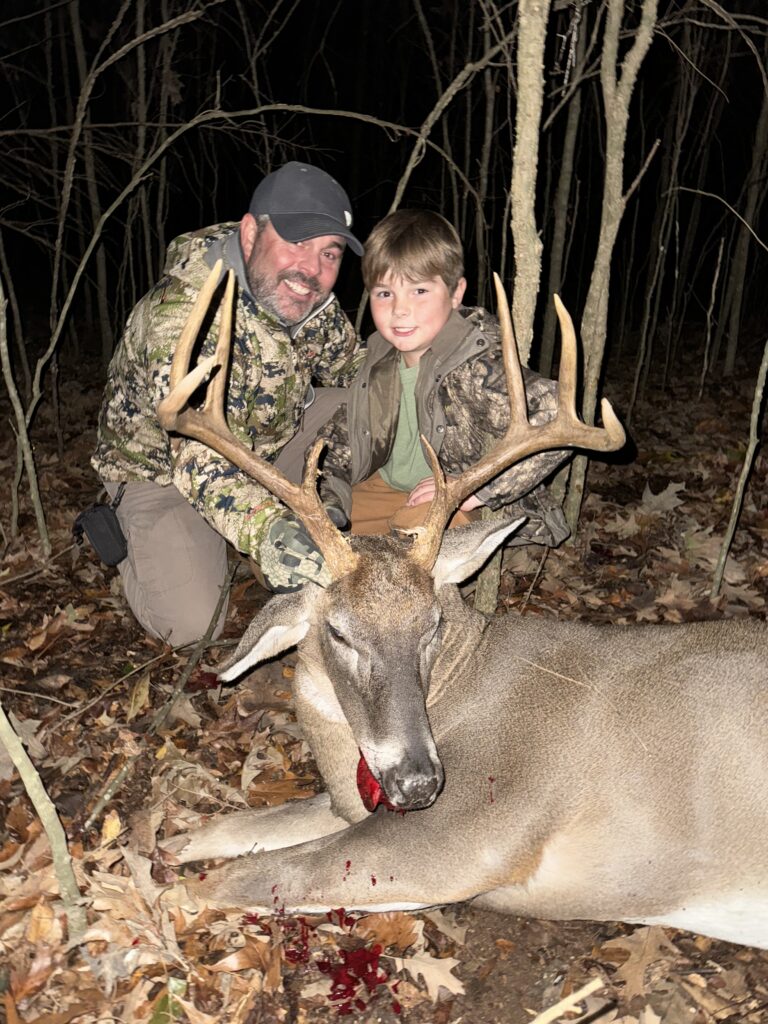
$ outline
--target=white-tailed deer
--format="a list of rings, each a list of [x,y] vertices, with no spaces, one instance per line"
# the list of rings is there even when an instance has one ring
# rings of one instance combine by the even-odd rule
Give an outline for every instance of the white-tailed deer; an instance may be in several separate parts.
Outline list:
[[[259,459],[228,432],[223,410],[233,285],[224,296],[217,354],[187,373],[192,345],[219,278],[215,271],[177,348],[171,393],[159,410],[164,427],[207,443],[262,483],[299,515],[326,558],[333,582],[272,598],[251,624],[221,678],[229,681],[266,658],[298,644],[295,692],[296,713],[327,787],[325,795],[279,807],[231,814],[163,845],[176,863],[219,857],[238,858],[190,884],[214,902],[237,907],[307,911],[337,907],[362,910],[413,909],[475,898],[483,906],[522,915],[667,924],[750,945],[768,947],[768,629],[755,620],[668,626],[604,627],[508,614],[487,621],[464,604],[456,585],[474,572],[518,524],[489,522],[444,532],[450,513],[469,494],[514,461],[541,450],[571,446],[604,451],[621,447],[625,434],[607,402],[602,403],[603,429],[582,424],[575,410],[576,338],[570,317],[556,298],[563,339],[558,417],[543,426],[530,426],[504,290],[496,283],[511,401],[510,430],[498,447],[459,478],[446,482],[432,453],[438,492],[424,527],[413,536],[346,538],[327,519],[315,490],[320,443],[313,448],[300,489]],[[203,411],[184,408],[191,393],[214,371]],[[357,786],[361,751],[374,779]],[[387,805],[369,813],[379,786]]]

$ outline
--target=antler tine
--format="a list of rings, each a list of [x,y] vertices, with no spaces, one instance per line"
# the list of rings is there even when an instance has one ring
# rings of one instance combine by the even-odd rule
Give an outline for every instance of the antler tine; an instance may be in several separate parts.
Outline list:
[[[577,339],[572,319],[557,295],[554,299],[562,336],[557,414],[554,419],[544,424],[532,425],[528,419],[524,383],[506,295],[499,277],[494,273],[504,363],[510,402],[510,422],[504,437],[491,451],[457,478],[446,481],[432,448],[424,441],[436,481],[436,493],[423,527],[419,530],[410,555],[419,564],[431,570],[438,554],[444,529],[451,515],[463,500],[505,469],[528,456],[556,448],[578,447],[596,451],[610,451],[620,449],[625,441],[625,433],[609,402],[603,398],[601,404],[603,427],[588,426],[580,420],[576,409]]]
[[[569,447],[579,447],[594,451],[608,452],[620,449],[626,441],[626,434],[609,401],[601,398],[602,427],[587,425],[580,420],[576,407],[576,384],[578,368],[578,350],[576,333],[571,316],[557,294],[553,297],[562,335],[560,366],[558,378],[558,413],[551,425],[559,424],[561,433],[566,435],[562,440],[558,439],[558,446]],[[566,432],[572,429],[574,434],[568,438]]]
[[[226,376],[231,341],[234,274],[229,271],[215,354],[190,371],[189,363],[195,340],[220,279],[222,264],[219,260],[211,272],[194,305],[175,350],[170,373],[171,391],[158,405],[158,419],[165,429],[196,439],[221,455],[271,492],[297,515],[323,554],[332,578],[338,578],[352,570],[357,563],[358,557],[327,515],[320,500],[316,486],[318,460],[324,444],[322,440],[316,442],[306,465],[302,486],[295,485],[274,466],[254,453],[229,430],[224,411]],[[216,371],[210,383],[202,410],[184,408],[191,395],[212,371]]]

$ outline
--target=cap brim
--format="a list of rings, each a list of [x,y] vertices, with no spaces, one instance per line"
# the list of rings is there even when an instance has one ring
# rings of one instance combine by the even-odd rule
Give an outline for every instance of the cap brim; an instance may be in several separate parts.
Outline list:
[[[344,238],[348,243],[350,248],[359,256],[363,255],[363,247],[359,240],[354,236],[346,225],[324,214],[272,214],[270,218],[272,225],[279,235],[287,241],[296,242],[326,235],[337,235]]]

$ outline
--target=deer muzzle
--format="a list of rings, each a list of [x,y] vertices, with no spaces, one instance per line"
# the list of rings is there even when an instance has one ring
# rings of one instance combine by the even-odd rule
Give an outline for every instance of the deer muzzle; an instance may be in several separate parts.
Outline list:
[[[427,808],[434,802],[441,790],[444,782],[444,772],[439,760],[430,758],[424,763],[416,763],[409,757],[401,762],[383,771],[381,780],[383,789],[390,803],[398,810],[408,811]]]

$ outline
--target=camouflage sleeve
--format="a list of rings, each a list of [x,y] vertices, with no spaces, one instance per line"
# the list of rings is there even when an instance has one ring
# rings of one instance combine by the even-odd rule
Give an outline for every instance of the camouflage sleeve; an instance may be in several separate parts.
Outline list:
[[[199,442],[182,441],[173,459],[173,484],[214,529],[240,551],[251,556],[258,562],[261,546],[273,517],[284,508],[276,498],[240,470]]]
[[[324,387],[346,387],[352,382],[365,354],[361,350],[361,342],[353,326],[338,304],[336,301],[305,328],[302,342],[307,344],[309,351],[317,353],[313,361],[313,377],[316,383]]]
[[[319,436],[323,437],[327,443],[321,468],[321,475],[319,485],[319,493],[324,505],[336,506],[344,512],[348,520],[351,515],[351,451],[349,439],[347,405],[340,407],[331,419],[320,432]]]
[[[166,436],[166,445],[170,445],[171,480],[180,492],[218,533],[246,554],[258,551],[269,521],[282,506],[270,493],[212,450],[198,442],[180,438],[171,439]],[[145,313],[146,377],[153,389],[154,409],[168,391],[171,359],[176,342],[187,319],[193,300],[180,283],[173,281],[165,292],[162,301],[151,303]],[[231,430],[248,447],[252,447],[246,425],[250,406],[244,394],[232,395],[242,377],[234,365],[230,375],[230,392],[228,396],[228,422]],[[213,351],[218,325],[217,317],[203,344],[203,352]],[[236,363],[238,346],[234,346]]]
[[[572,451],[560,449],[533,455],[499,475],[477,492],[480,499],[493,510],[517,501],[528,494],[573,455]],[[529,419],[532,424],[537,425],[551,421],[556,416],[558,387],[556,382],[540,376],[523,367]],[[509,401],[504,381],[503,393],[505,401]]]

